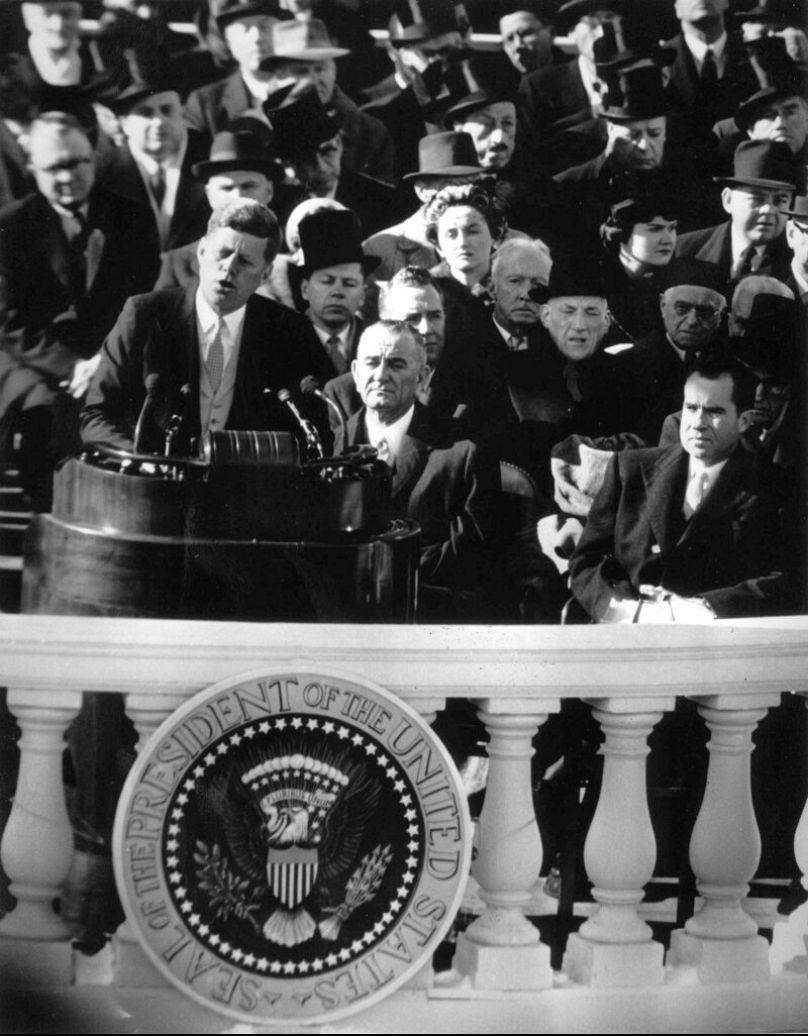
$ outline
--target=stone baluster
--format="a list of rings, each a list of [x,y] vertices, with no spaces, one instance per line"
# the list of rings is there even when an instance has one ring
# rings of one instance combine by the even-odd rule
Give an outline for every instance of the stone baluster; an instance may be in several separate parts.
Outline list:
[[[540,943],[538,930],[524,917],[523,909],[528,905],[542,862],[542,847],[532,798],[531,767],[533,737],[550,712],[559,711],[559,700],[501,702],[497,700],[483,700],[478,713],[490,736],[488,751],[490,762],[487,786],[478,829],[479,853],[472,869],[487,909],[458,938],[453,968],[478,989],[539,990],[553,984],[549,948]]]
[[[668,965],[694,967],[701,982],[744,982],[769,978],[768,942],[757,934],[757,925],[741,906],[760,859],[760,838],[751,796],[750,769],[753,731],[768,709],[779,704],[779,694],[761,694],[754,697],[729,695],[696,698],[711,735],[708,745],[709,761],[705,793],[690,842],[690,861],[704,904],[672,937]]]
[[[653,941],[651,929],[638,915],[644,886],[652,877],[656,860],[656,844],[648,807],[646,777],[647,738],[665,711],[674,709],[675,698],[605,699],[594,702],[594,714],[605,735],[600,751],[604,757],[603,776],[596,810],[585,842],[584,861],[588,877],[593,883],[592,894],[598,905],[595,912],[568,941],[562,969],[570,979],[592,986],[651,986],[664,981],[663,946]]]
[[[9,689],[7,706],[17,719],[21,731],[19,772],[12,808],[0,845],[0,858],[10,881],[10,891],[17,901],[16,907],[0,921],[0,935],[29,940],[68,940],[71,934],[69,928],[53,910],[70,869],[73,855],[73,835],[66,808],[63,785],[64,732],[80,710],[82,695],[80,691]]]

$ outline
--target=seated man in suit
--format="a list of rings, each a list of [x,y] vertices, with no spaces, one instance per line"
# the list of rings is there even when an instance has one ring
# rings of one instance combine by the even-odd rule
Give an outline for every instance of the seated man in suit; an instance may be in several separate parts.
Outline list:
[[[446,445],[436,442],[428,413],[415,398],[427,379],[427,355],[421,336],[406,324],[382,320],[368,328],[361,337],[352,372],[363,406],[347,423],[347,444],[338,434],[337,451],[348,444],[369,443],[392,468],[392,499],[396,514],[416,520],[423,530],[420,569],[424,602],[438,604],[441,616],[470,619],[478,613],[486,547],[494,532],[494,510],[499,489],[499,470],[494,458],[465,439]]]
[[[186,289],[171,289],[130,298],[104,344],[101,361],[82,413],[82,437],[86,443],[102,443],[118,448],[162,452],[166,428],[173,414],[183,415],[175,452],[190,456],[204,433],[223,428],[297,430],[274,393],[308,375],[323,378],[324,357],[308,321],[285,307],[253,294],[269,272],[280,243],[280,230],[275,216],[253,199],[239,199],[214,213],[199,247],[199,284]],[[137,444],[135,430],[148,395],[149,419]]]
[[[787,557],[796,547],[788,539],[775,472],[743,448],[742,439],[754,405],[755,377],[734,361],[718,358],[697,363],[685,384],[680,443],[670,447],[623,451],[614,456],[570,564],[572,594],[594,620],[601,622],[710,622],[716,617],[736,617],[783,613],[796,607],[793,587],[787,577]]]
[[[95,179],[95,150],[76,118],[55,112],[35,119],[29,130],[29,161],[37,190],[6,206],[0,214],[0,418],[3,432],[21,434],[20,466],[24,484],[36,511],[50,509],[52,464],[78,446],[77,408],[70,397],[82,398],[97,364],[97,353],[127,296],[148,289],[153,278],[142,232],[142,209],[102,188]],[[60,384],[71,394],[58,392]]]
[[[39,82],[59,87],[74,86],[88,82],[93,75],[94,67],[89,50],[81,44],[80,27],[83,5],[79,0],[25,0],[20,6],[23,23],[28,33],[26,58],[34,75]]]
[[[786,281],[789,272],[790,254],[785,239],[786,210],[805,175],[788,146],[781,141],[749,140],[739,145],[734,155],[734,176],[716,179],[722,186],[722,205],[731,218],[723,224],[683,234],[678,238],[675,256],[696,259],[710,265],[723,284],[728,299],[737,281],[751,273],[767,274]]]

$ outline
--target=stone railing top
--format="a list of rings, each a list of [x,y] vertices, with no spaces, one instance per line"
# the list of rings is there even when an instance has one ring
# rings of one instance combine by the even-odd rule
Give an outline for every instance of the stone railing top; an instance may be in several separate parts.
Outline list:
[[[808,617],[790,617],[762,622],[717,622],[708,627],[658,626],[548,626],[454,627],[336,624],[306,625],[0,615],[0,685],[17,689],[139,691],[183,695],[240,673],[308,667],[373,680],[412,700],[460,696],[522,703],[518,710],[560,697],[639,699],[675,695],[712,696],[808,691]]]

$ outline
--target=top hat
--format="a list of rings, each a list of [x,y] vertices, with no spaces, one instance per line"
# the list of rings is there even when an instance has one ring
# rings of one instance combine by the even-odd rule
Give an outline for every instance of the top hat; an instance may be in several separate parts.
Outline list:
[[[732,177],[714,177],[714,182],[730,187],[760,187],[766,189],[795,191],[802,175],[800,165],[786,144],[778,141],[760,140],[747,140],[737,146],[734,156],[734,168]]]
[[[239,19],[259,15],[274,17],[280,20],[289,20],[294,16],[282,7],[279,0],[224,0],[223,6],[214,17],[218,26],[221,30],[228,24]]]
[[[582,245],[554,261],[551,268],[548,284],[531,289],[529,293],[532,300],[538,303],[544,303],[556,298],[565,297],[607,297],[607,287],[603,266],[599,256],[590,248]]]
[[[209,177],[231,171],[250,171],[262,173],[274,182],[279,184],[284,178],[285,172],[281,164],[272,157],[268,149],[271,134],[267,127],[255,119],[255,123],[267,132],[264,140],[258,132],[243,128],[224,130],[215,136],[212,143],[208,160],[194,164],[191,170],[194,177],[205,182]]]
[[[675,48],[662,44],[641,24],[635,24],[629,20],[622,26],[622,39],[618,39],[612,24],[606,22],[602,28],[602,34],[595,42],[593,48],[596,67],[602,78],[618,69],[643,63],[653,63],[660,67],[672,65],[677,55]]]
[[[477,67],[470,60],[461,66],[462,75],[467,91],[457,98],[445,112],[443,119],[444,125],[451,127],[456,123],[464,121],[471,113],[493,103],[504,102],[516,103],[517,98],[516,91],[507,82],[503,82],[502,77],[490,75],[483,67]]]
[[[347,263],[360,263],[366,276],[381,263],[380,257],[364,255],[361,244],[362,232],[358,216],[350,209],[326,209],[310,214],[301,220],[298,230],[302,255],[301,271],[304,277],[316,270]]]
[[[661,72],[658,66],[652,63],[628,67],[619,66],[611,75],[606,76],[606,90],[603,109],[598,113],[602,118],[617,122],[656,118],[667,114],[670,109],[670,103],[664,89]]]
[[[419,170],[402,176],[403,181],[437,177],[467,176],[482,173],[473,139],[467,132],[444,132],[424,136],[419,142]]]
[[[313,152],[322,144],[336,136],[340,127],[340,120],[328,112],[322,103],[313,84],[307,81],[285,86],[271,95],[264,101],[263,110],[270,122],[274,133],[273,145],[280,156],[291,159],[303,157]]]
[[[573,27],[579,20],[587,15],[592,14],[600,10],[608,10],[618,14],[624,14],[626,7],[625,0],[569,0],[558,9],[555,20],[556,30],[562,33]]]
[[[389,21],[388,28],[389,43],[395,48],[416,46],[436,37],[453,32],[459,32],[464,35],[470,27],[463,3],[455,3],[450,0],[397,0],[394,12]]]
[[[313,61],[336,58],[349,54],[349,50],[334,45],[323,22],[313,18],[307,21],[295,20],[278,22],[272,29],[272,54],[262,61],[262,69],[270,69],[273,65],[290,60]]]

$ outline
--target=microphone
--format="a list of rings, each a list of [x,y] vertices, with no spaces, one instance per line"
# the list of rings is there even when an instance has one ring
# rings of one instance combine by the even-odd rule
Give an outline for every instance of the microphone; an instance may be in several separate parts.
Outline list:
[[[134,453],[142,453],[142,440],[145,428],[145,418],[147,414],[153,406],[155,393],[161,379],[161,375],[155,371],[146,376],[144,383],[146,390],[146,396],[140,411],[135,428],[134,439]]]
[[[324,451],[316,428],[313,423],[302,415],[292,400],[290,391],[286,388],[282,388],[275,393],[278,400],[287,407],[304,433],[306,445],[307,460],[315,460],[324,458]],[[271,393],[271,389],[265,389],[265,394]]]
[[[185,383],[180,390],[180,394],[181,400],[178,413],[173,413],[168,420],[165,433],[164,454],[167,458],[172,455],[175,440],[185,420],[188,402],[191,392],[191,387],[189,383]]]
[[[345,417],[340,407],[322,391],[317,379],[310,375],[301,379],[299,383],[299,388],[303,395],[308,396],[313,396],[325,402],[332,410],[336,414],[342,436],[343,449],[346,449],[348,445],[347,425]]]

